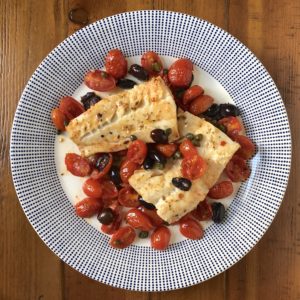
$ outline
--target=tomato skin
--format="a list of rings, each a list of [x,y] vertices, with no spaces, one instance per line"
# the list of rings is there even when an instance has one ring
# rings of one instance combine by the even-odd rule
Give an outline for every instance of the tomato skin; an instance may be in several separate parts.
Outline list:
[[[118,197],[118,190],[114,183],[110,180],[104,180],[100,182],[102,190],[102,197],[103,201],[111,199],[114,199]]]
[[[213,199],[220,199],[225,198],[229,196],[233,193],[233,186],[231,181],[227,180],[225,181],[223,181],[216,184],[209,190],[208,197],[212,198]]]
[[[103,207],[102,201],[100,199],[90,198],[85,198],[79,202],[75,205],[75,211],[77,215],[78,216],[82,218],[87,218],[91,217],[99,212]]]
[[[127,153],[127,160],[137,164],[142,164],[147,154],[148,148],[147,150],[147,146],[143,141],[139,140],[134,140],[129,146]]]
[[[182,235],[190,239],[196,240],[202,238],[204,234],[203,228],[201,226],[198,222],[192,219],[187,219],[181,222],[180,223],[180,231]]]
[[[149,217],[153,225],[156,227],[163,225],[164,221],[158,215],[156,210],[152,210],[148,209],[143,206],[139,206],[138,208],[141,212]]]
[[[126,59],[120,49],[114,49],[109,51],[105,59],[105,64],[106,72],[110,75],[114,77],[115,79],[119,79],[125,77],[127,73],[127,63]]]
[[[102,194],[103,194],[103,190],[100,182],[97,180],[90,178],[88,178],[83,184],[82,188],[84,193],[88,196],[90,197],[97,198],[101,198]]]
[[[154,231],[151,236],[151,247],[157,250],[162,250],[160,251],[166,250],[170,242],[171,234],[170,230],[166,227],[165,226],[161,226],[154,230]]]
[[[91,70],[86,74],[84,78],[84,82],[89,88],[97,91],[104,92],[113,90],[116,86],[116,82],[114,78],[114,77],[103,71],[99,70]]]
[[[136,229],[139,229],[143,231],[149,231],[153,229],[153,225],[149,217],[136,208],[131,208],[127,213],[125,217],[126,218],[126,222],[131,226]]]
[[[136,234],[133,228],[129,226],[125,226],[120,228],[113,234],[109,243],[113,248],[122,249],[126,248],[127,247],[131,244],[132,244],[136,236]]]
[[[207,168],[207,164],[206,163],[200,155],[194,155],[194,156],[186,158],[183,159],[181,165],[181,170],[183,177],[188,178],[186,179],[194,180],[199,178],[203,176]]]
[[[204,91],[204,89],[198,85],[195,85],[191,87],[184,92],[183,98],[182,100],[184,105],[186,105],[190,103],[192,101],[198,97],[203,95]]]
[[[240,144],[241,147],[240,148],[236,153],[236,154],[245,159],[249,159],[254,155],[255,151],[255,146],[253,142],[247,137],[242,135],[236,135],[234,138],[235,141]]]
[[[89,162],[84,158],[77,154],[73,153],[67,153],[65,157],[65,163],[67,170],[75,176],[84,177],[90,174],[91,170],[91,168]]]
[[[117,215],[115,219],[111,224],[107,225],[102,224],[101,226],[101,230],[105,233],[109,235],[111,235],[117,231],[119,229],[122,222],[122,215],[119,213],[117,213]]]
[[[235,132],[235,134],[241,132],[242,128],[241,124],[238,119],[238,118],[231,116],[230,117],[226,117],[219,120],[218,123],[226,127],[227,131],[227,134],[233,132]]]
[[[69,121],[67,117],[65,115],[59,108],[56,108],[52,110],[51,115],[52,122],[53,122],[56,128],[57,129],[61,131],[65,131],[65,123],[66,125]]]
[[[169,158],[175,153],[177,149],[177,145],[175,144],[156,144],[155,147],[158,151],[166,157]]]
[[[140,204],[139,199],[138,201],[139,196],[133,188],[129,186],[123,188],[119,191],[118,200],[121,205],[125,207],[138,207]]]
[[[211,220],[213,214],[211,205],[208,203],[207,202],[206,198],[205,200],[201,201],[196,208],[191,212],[192,216],[198,220],[198,221],[202,221]]]
[[[170,67],[168,73],[168,78],[172,86],[177,87],[184,87],[182,88],[188,87],[192,79],[193,64],[192,63],[189,59],[177,59]]]
[[[123,183],[128,183],[129,178],[133,175],[134,171],[140,166],[138,164],[128,160],[126,160],[121,164],[120,171],[120,176]]]
[[[77,101],[73,98],[68,96],[61,98],[59,106],[59,110],[70,120],[71,120],[77,117],[84,112],[85,112],[84,107]]]
[[[152,75],[158,74],[162,69],[163,69],[161,60],[157,53],[156,53],[152,51],[147,51],[149,52],[146,52],[142,55],[141,62],[142,67]]]
[[[198,97],[193,100],[192,101],[189,107],[189,112],[195,115],[198,115],[206,111],[213,103],[213,98],[207,95],[203,95]]]
[[[242,158],[237,155],[234,155],[227,165],[225,169],[225,171],[230,180],[234,182],[238,182],[247,180],[250,175],[250,170],[248,166],[247,165],[246,160]]]
[[[103,154],[99,154],[97,159],[96,164],[97,166],[97,162],[100,158],[105,156],[107,158],[106,163],[105,165],[98,166],[98,168],[93,170],[91,176],[94,179],[98,179],[102,178],[108,173],[111,168],[113,161],[113,157],[111,153],[101,153]],[[101,170],[98,169],[100,168]]]
[[[182,143],[180,144],[179,149],[184,158],[187,158],[192,157],[196,155],[198,155],[198,153],[197,149],[189,139],[184,139]]]

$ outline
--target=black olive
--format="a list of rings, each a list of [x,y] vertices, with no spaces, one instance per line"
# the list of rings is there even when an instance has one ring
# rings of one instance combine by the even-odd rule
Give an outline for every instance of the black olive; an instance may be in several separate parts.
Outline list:
[[[235,105],[231,104],[220,104],[220,114],[221,118],[231,116],[236,116],[240,115],[240,111],[239,110]]]
[[[213,213],[212,220],[216,223],[221,223],[223,220],[225,216],[225,208],[223,204],[216,202],[211,204]]]
[[[102,224],[107,225],[111,224],[114,220],[115,216],[113,210],[110,208],[104,208],[98,215],[97,217],[98,221]]]
[[[87,110],[92,106],[94,105],[101,100],[101,98],[93,92],[89,92],[82,97],[81,96],[81,101],[85,109],[86,110]]]
[[[172,180],[172,184],[176,187],[184,191],[188,191],[191,187],[192,183],[189,179],[182,177],[174,177]]]
[[[149,157],[156,162],[161,164],[164,165],[166,164],[167,160],[165,156],[159,152],[154,149],[151,149],[149,152]]]
[[[117,83],[117,86],[124,89],[130,89],[134,87],[137,83],[134,81],[129,79],[125,79],[125,78],[123,79],[119,79]]]
[[[143,164],[144,169],[147,170],[152,169],[154,165],[155,162],[154,159],[153,159],[149,156],[147,156],[144,161]]]
[[[155,129],[151,131],[151,137],[154,142],[159,143],[165,144],[168,143],[168,135],[167,135],[165,130],[159,129]]]
[[[147,209],[152,210],[154,210],[156,207],[154,205],[143,200],[142,197],[139,197],[139,201],[141,205]]]
[[[100,172],[104,170],[104,169],[110,161],[110,155],[106,153],[102,153],[104,154],[99,154],[99,156],[96,163],[96,167]]]
[[[109,172],[110,179],[111,179],[118,189],[119,189],[123,186],[121,186],[122,182],[120,175],[120,172],[118,167],[114,166],[112,166]]]
[[[220,110],[220,106],[217,104],[212,104],[209,109],[204,112],[203,115],[204,115],[211,118],[215,119],[216,117],[219,118],[218,115]]]
[[[149,79],[149,74],[147,70],[146,70],[141,66],[137,64],[132,64],[128,72],[130,74],[135,77],[139,79],[139,80],[146,81]]]

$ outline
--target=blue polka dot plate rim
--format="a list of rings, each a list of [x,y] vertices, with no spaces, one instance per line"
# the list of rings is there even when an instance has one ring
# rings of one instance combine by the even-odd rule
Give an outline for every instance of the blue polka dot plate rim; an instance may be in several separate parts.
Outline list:
[[[90,278],[115,287],[139,291],[166,291],[185,287],[200,283],[224,271],[234,264],[250,251],[269,227],[277,212],[284,196],[289,176],[291,160],[291,138],[287,114],[281,97],[271,77],[257,58],[240,42],[228,33],[204,20],[180,13],[165,11],[134,11],[109,17],[96,22],[78,31],[58,45],[42,62],[30,79],[22,95],[16,111],[12,130],[10,156],[12,173],[16,191],[25,214],[35,230],[48,247],[66,263]],[[162,55],[190,58],[196,65],[210,74],[225,88],[240,109],[248,136],[256,143],[258,151],[254,158],[250,161],[251,177],[243,183],[228,210],[224,223],[211,225],[206,231],[204,239],[196,241],[188,240],[173,244],[165,251],[161,252],[145,247],[133,245],[123,250],[112,249],[108,243],[108,237],[77,217],[60,184],[54,160],[54,144],[56,132],[49,117],[52,108],[56,106],[59,98],[65,95],[72,95],[75,89],[81,84],[83,76],[88,70],[103,65],[103,59],[108,50],[120,47],[126,56],[139,55],[148,50],[153,50]]]

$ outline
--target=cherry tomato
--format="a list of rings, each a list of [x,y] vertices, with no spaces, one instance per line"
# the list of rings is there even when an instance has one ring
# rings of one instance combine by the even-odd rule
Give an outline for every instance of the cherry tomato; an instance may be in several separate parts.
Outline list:
[[[152,223],[155,227],[161,226],[164,222],[158,215],[156,210],[154,209],[148,209],[143,206],[139,206],[138,208],[141,212],[149,217]]]
[[[168,74],[168,78],[172,86],[177,87],[188,87],[192,79],[193,64],[192,63],[189,59],[178,59],[173,63],[169,69]]]
[[[91,170],[91,168],[89,162],[84,158],[77,154],[73,153],[67,153],[65,157],[65,163],[67,170],[73,174],[73,175],[81,177],[84,177],[90,174]]]
[[[187,158],[192,157],[196,155],[198,155],[198,153],[197,149],[189,139],[184,139],[182,143],[180,144],[179,149],[184,158]]]
[[[203,95],[204,91],[203,88],[198,85],[194,85],[185,91],[183,95],[183,99],[182,100],[184,105],[189,104],[191,101],[200,96]]]
[[[157,74],[163,69],[161,60],[160,59],[157,53],[156,53],[152,51],[147,51],[149,52],[144,53],[141,59],[141,64],[143,68],[147,70],[150,74]]]
[[[190,239],[197,240],[195,239],[200,239],[203,237],[204,233],[204,231],[200,224],[196,221],[192,219],[188,219],[181,222],[180,223],[180,231],[182,235]]]
[[[142,164],[147,154],[147,145],[141,140],[134,140],[129,146],[127,153],[127,160],[137,164]]]
[[[65,131],[65,123],[66,125],[69,121],[67,117],[65,115],[59,108],[56,108],[52,110],[51,115],[52,122],[53,122],[56,128],[57,129],[61,131]]]
[[[133,228],[129,226],[125,226],[118,229],[112,236],[110,241],[110,245],[114,248],[121,249],[123,249],[127,247],[131,244],[132,244],[136,236],[136,234]]]
[[[231,116],[227,117],[226,117],[219,120],[218,123],[226,127],[227,131],[227,133],[235,132],[240,132],[242,129],[242,127],[238,119],[238,118]]]
[[[220,199],[225,198],[229,196],[233,193],[233,186],[231,181],[227,180],[225,181],[223,181],[216,184],[209,190],[208,197],[212,198],[213,199]]]
[[[175,144],[156,144],[156,149],[166,157],[168,158],[172,156],[176,151],[177,149],[177,145]]]
[[[245,159],[249,159],[254,155],[255,151],[255,146],[253,142],[247,137],[242,135],[236,135],[234,138],[235,141],[240,144],[241,147],[240,148],[236,153],[236,154]]]
[[[110,180],[105,180],[100,182],[101,183],[102,193],[102,197],[103,201],[111,199],[114,199],[118,197],[118,190],[114,183]]]
[[[212,218],[212,208],[210,204],[206,202],[208,201],[206,199],[202,201],[201,201],[196,208],[196,209],[191,212],[192,216],[196,218],[198,221],[202,221],[211,220]]]
[[[105,233],[109,235],[113,234],[114,233],[119,229],[122,222],[122,217],[120,213],[117,213],[117,215],[115,219],[111,224],[107,225],[101,225],[101,230]]]
[[[137,207],[140,205],[139,200],[138,201],[139,196],[133,188],[129,186],[123,188],[119,191],[118,200],[121,205],[125,207]]]
[[[165,250],[168,246],[170,242],[171,234],[170,230],[166,227],[165,226],[161,226],[154,230],[154,231],[151,236],[151,247],[157,250]]]
[[[97,198],[101,198],[103,191],[101,183],[97,180],[90,178],[88,178],[83,184],[82,188],[84,193],[88,196],[91,197]]]
[[[85,75],[84,79],[84,83],[90,88],[97,91],[104,92],[113,90],[116,86],[116,82],[114,78],[114,77],[103,71],[99,70],[91,70]]]
[[[97,155],[97,159],[95,165],[97,169],[94,169],[92,172],[91,177],[94,179],[98,179],[102,178],[108,173],[111,168],[113,161],[113,157],[111,153],[102,153]]]
[[[110,75],[114,77],[115,79],[119,79],[125,77],[127,73],[127,62],[121,50],[118,49],[114,49],[109,51],[105,59],[105,64],[106,72]]]
[[[136,208],[133,208],[128,211],[125,218],[126,218],[126,222],[131,226],[136,229],[139,229],[143,231],[149,231],[153,229],[153,225],[149,217]]]
[[[123,183],[128,183],[129,178],[133,175],[134,171],[140,166],[136,163],[128,160],[126,160],[121,164],[120,171],[120,176]]]
[[[87,218],[91,217],[99,212],[103,207],[103,205],[100,199],[90,198],[86,198],[82,200],[75,205],[75,211],[78,216],[82,218]]]
[[[168,77],[168,70],[166,69],[162,69],[159,74],[159,75],[163,80],[165,84],[166,84],[169,88],[170,84]]]
[[[67,96],[65,97],[64,97],[60,100],[59,109],[69,120],[71,120],[77,117],[85,111],[83,106],[77,101],[74,98]]]
[[[183,159],[181,165],[181,170],[183,177],[188,178],[186,179],[194,180],[199,178],[203,176],[207,168],[207,164],[206,163],[200,155],[194,155],[194,156],[186,158]]]
[[[242,158],[237,155],[234,155],[227,165],[225,169],[225,171],[230,180],[234,181],[232,182],[236,182],[245,181],[250,175],[250,170],[248,166],[247,165],[246,160]]]
[[[207,95],[203,95],[198,97],[193,100],[192,101],[189,107],[189,112],[195,115],[198,115],[206,111],[213,103],[213,98]]]

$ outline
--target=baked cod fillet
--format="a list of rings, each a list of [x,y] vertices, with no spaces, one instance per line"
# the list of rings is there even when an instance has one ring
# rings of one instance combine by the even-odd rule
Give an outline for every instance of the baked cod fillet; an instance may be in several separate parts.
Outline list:
[[[100,152],[113,152],[122,150],[127,148],[130,141],[130,136],[133,135],[145,142],[153,142],[150,136],[151,131],[156,128],[165,129],[170,128],[172,131],[169,137],[170,142],[179,138],[177,124],[176,105],[169,89],[160,77],[156,77],[147,82],[135,86],[133,89],[116,94],[103,99],[93,106],[87,111],[71,121],[66,129],[70,137],[78,146],[83,156],[88,156]]]
[[[169,162],[164,170],[138,170],[130,177],[129,182],[132,187],[141,195],[144,200],[155,205],[159,216],[168,223],[174,223],[187,213],[195,209],[199,202],[204,200],[209,190],[217,181],[227,164],[239,147],[239,144],[233,141],[225,134],[220,130],[208,122],[187,112],[178,113],[178,126],[180,136],[185,136],[187,133],[200,134],[204,135],[200,147],[197,147],[198,152],[207,163],[207,170],[203,176],[196,180],[192,181],[192,185],[190,191],[183,191],[175,187],[171,182],[173,177],[182,177],[181,170],[181,160],[173,162]]]

